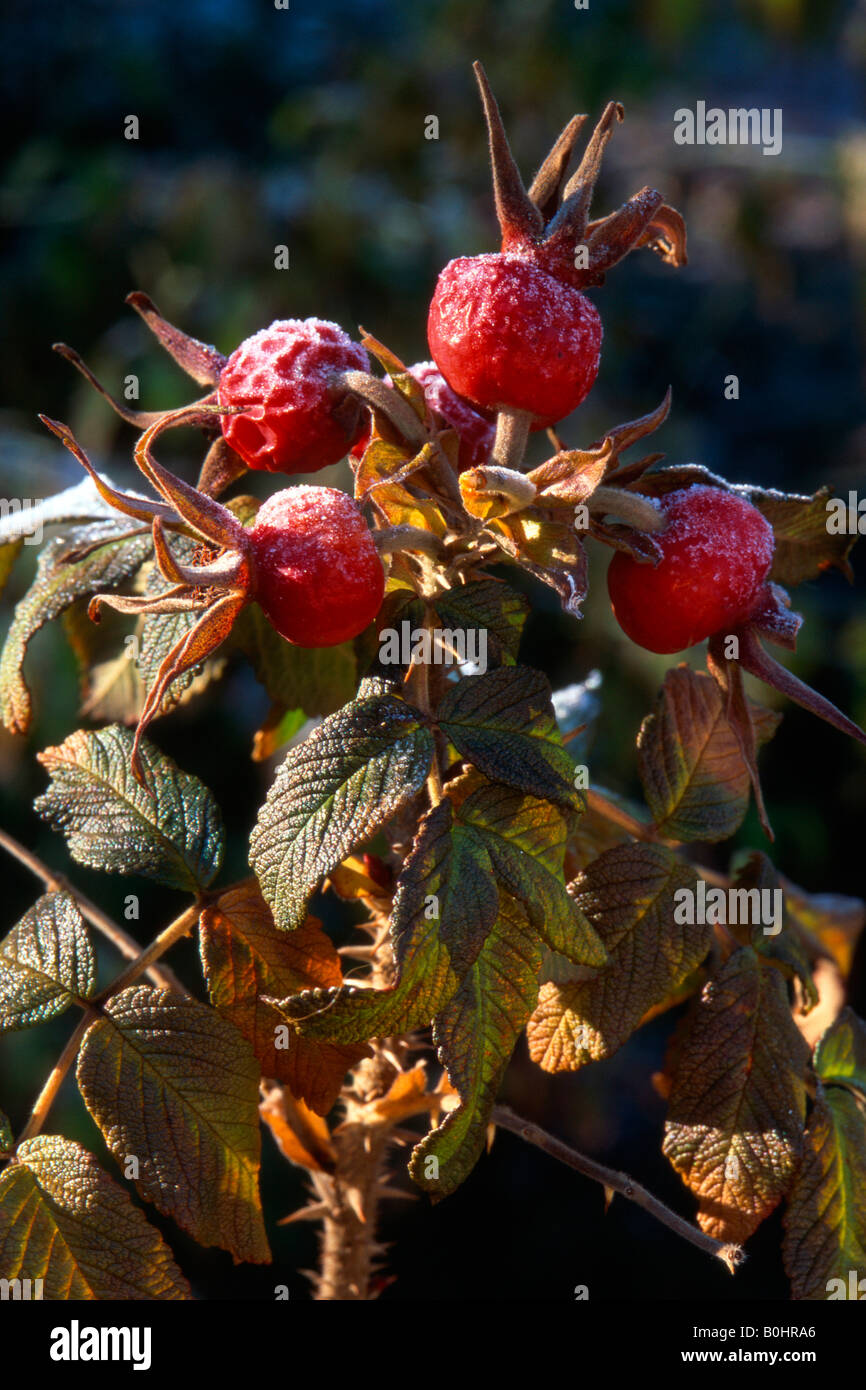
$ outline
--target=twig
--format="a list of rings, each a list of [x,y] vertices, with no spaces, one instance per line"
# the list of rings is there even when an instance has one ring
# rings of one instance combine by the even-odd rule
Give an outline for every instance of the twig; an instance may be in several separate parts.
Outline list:
[[[682,842],[663,836],[652,823],[643,823],[601,792],[588,788],[585,793],[588,807],[635,838],[646,843],[658,844],[675,851],[683,847]],[[730,878],[704,865],[693,864],[696,873],[707,882],[723,887],[729,886]]]
[[[54,872],[31,851],[22,845],[11,835],[0,829],[0,846],[41,880],[50,891],[67,893],[76,903],[83,916],[129,960],[137,960],[141,951],[140,944],[61,874]],[[166,966],[152,968],[148,972],[153,983],[161,987],[172,989],[185,994],[189,993],[173,972]]]
[[[720,1259],[732,1274],[746,1257],[742,1247],[736,1244],[717,1241],[671,1210],[667,1206],[628,1176],[604,1166],[574,1150],[533,1123],[518,1116],[506,1107],[496,1106],[491,1117],[494,1123],[522,1138],[573,1169],[633,1201],[677,1234],[701,1250]]]
[[[69,1070],[76,1058],[83,1038],[91,1024],[99,1018],[103,1004],[151,969],[154,962],[176,941],[191,931],[199,915],[200,908],[197,902],[185,911],[166,928],[115,980],[88,1003],[85,1012],[68,1040],[32,1109],[27,1122],[18,1139],[19,1144],[34,1137],[40,1133],[52,1105]]]

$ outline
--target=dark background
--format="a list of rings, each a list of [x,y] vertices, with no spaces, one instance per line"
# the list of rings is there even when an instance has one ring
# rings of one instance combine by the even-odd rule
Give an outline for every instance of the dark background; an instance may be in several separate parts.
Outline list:
[[[601,374],[589,401],[561,433],[577,445],[654,406],[672,383],[674,411],[656,439],[671,461],[701,461],[731,479],[809,492],[826,481],[841,493],[863,484],[862,360],[866,151],[863,101],[866,7],[804,0],[595,0],[581,13],[567,0],[414,0],[410,6],[369,0],[293,0],[287,13],[262,0],[4,5],[5,165],[0,197],[4,266],[0,291],[0,494],[41,498],[78,479],[75,464],[34,420],[39,409],[66,420],[116,482],[132,484],[131,434],[49,348],[55,338],[72,343],[116,392],[129,371],[140,375],[143,408],[179,405],[192,393],[122,300],[131,288],[145,289],[172,320],[225,351],[275,317],[317,315],[372,331],[408,362],[426,357],[425,312],[439,267],[454,255],[496,248],[483,130],[469,63],[484,60],[526,176],[569,116],[618,98],[628,117],[610,147],[594,211],[600,215],[649,182],[687,216],[691,264],[674,273],[643,252],[618,267],[595,297],[606,325]],[[388,1299],[569,1299],[585,1283],[592,1299],[786,1297],[777,1213],[750,1243],[750,1260],[736,1279],[619,1198],[605,1217],[600,1190],[504,1134],[459,1193],[433,1209],[425,1199],[388,1206]],[[810,890],[865,894],[862,837],[866,799],[863,750],[791,707],[761,761],[779,868]],[[529,1066],[521,1043],[503,1093],[512,1106],[609,1164],[626,1169],[688,1216],[694,1206],[659,1151],[664,1106],[652,1089],[672,1017],[646,1027],[617,1056],[574,1077],[550,1077]],[[593,780],[636,794],[633,739],[668,663],[631,647],[608,617],[603,555],[595,553],[585,622],[563,618],[549,593],[538,588],[524,654],[561,686],[601,668],[603,706],[590,755]],[[247,758],[265,698],[240,668],[203,698],[154,726],[155,741],[213,788],[224,808],[232,843],[224,881],[243,874],[247,834],[272,772]],[[64,846],[29,808],[44,781],[32,754],[77,726],[75,665],[57,624],[34,643],[29,666],[40,712],[26,745],[0,734],[0,821],[54,865],[68,869]],[[269,1298],[278,1282],[303,1299],[315,1255],[313,1230],[273,1224],[298,1204],[302,1178],[284,1165],[266,1135],[263,1186],[276,1265],[233,1268],[229,1255],[199,1249],[157,1216],[200,1298]],[[866,723],[866,632],[862,580],[853,589],[835,572],[794,595],[807,620],[792,668]],[[672,113],[697,101],[784,109],[784,152],[774,159],[754,147],[676,147]],[[68,1019],[2,1041],[3,1105],[20,1124],[71,1026]],[[181,906],[177,896],[144,883],[121,883],[75,867],[74,881],[118,916],[125,892],[141,893],[143,942]],[[116,1172],[69,1083],[51,1125],[87,1144]],[[33,879],[7,861],[0,868],[8,925],[35,897]],[[180,435],[163,456],[193,478],[200,444]],[[762,834],[751,811],[735,846],[762,847]],[[276,244],[290,246],[291,270],[274,270]],[[6,594],[7,611],[27,581],[24,564]],[[198,972],[191,948],[177,966],[192,984]],[[726,374],[739,376],[740,400],[723,399]],[[140,140],[122,138],[128,114],[139,116]],[[440,118],[439,141],[423,138],[428,114]],[[703,855],[722,867],[728,848]]]

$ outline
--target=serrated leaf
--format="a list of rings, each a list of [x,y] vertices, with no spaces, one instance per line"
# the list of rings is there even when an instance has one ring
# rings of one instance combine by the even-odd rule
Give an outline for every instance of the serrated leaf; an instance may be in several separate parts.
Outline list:
[[[137,1190],[201,1243],[230,1250],[236,1259],[262,1263],[270,1260],[258,1189],[260,1146],[258,1111],[259,1066],[245,1038],[216,1012],[187,997],[139,984],[111,998],[85,1035],[78,1058],[76,1078],[86,1105],[121,1168],[132,1158],[138,1159]]]
[[[857,533],[850,534],[845,520],[845,529],[840,533],[834,533],[828,528],[832,517],[826,506],[831,497],[830,488],[823,487],[810,497],[754,488],[747,489],[750,500],[763,514],[773,527],[775,539],[773,562],[769,578],[787,588],[813,578],[830,568],[837,567],[851,580],[852,574],[848,556],[857,538]]]
[[[488,635],[488,648],[492,647],[494,656],[510,666],[516,661],[524,625],[529,612],[529,605],[525,597],[506,585],[490,579],[485,579],[470,583],[462,587],[450,589],[430,601],[443,628],[472,629],[484,630]]]
[[[607,962],[607,953],[599,935],[567,891],[564,878],[564,864],[569,825],[566,816],[549,803],[494,783],[483,783],[460,803],[458,814],[461,824],[472,827],[481,838],[499,885],[522,905],[533,927],[551,949],[582,965],[601,967]]]
[[[52,778],[48,788],[34,803],[36,811],[67,839],[71,855],[79,862],[107,872],[136,873],[190,892],[209,885],[218,872],[223,853],[224,835],[220,811],[210,791],[196,778],[180,770],[175,763],[146,739],[139,745],[144,784],[137,782],[131,770],[132,732],[118,725],[92,732],[77,730],[58,746],[44,750],[37,758]]]
[[[749,805],[750,775],[735,734],[727,720],[719,687],[711,677],[682,664],[668,671],[654,711],[644,720],[638,738],[638,769],[652,818],[660,833],[677,840],[703,840],[713,842],[729,838],[741,824]],[[782,716],[756,706],[751,706],[757,747],[767,742],[777,728]]]
[[[803,1157],[788,1199],[784,1220],[783,1259],[795,1300],[863,1299],[866,1282],[866,1107],[856,1095],[834,1086],[825,1091],[819,1087],[804,1139]]]
[[[574,767],[564,747],[552,707],[550,686],[545,676],[525,666],[499,667],[483,675],[464,678],[446,692],[437,715],[440,727],[461,754],[489,779],[502,782],[516,790],[581,811],[583,802],[573,786]]]
[[[105,519],[117,522],[117,514],[98,492],[91,478],[86,477],[81,482],[31,506],[26,506],[17,511],[11,509],[0,517],[0,546],[5,546],[27,536],[33,536],[47,526],[63,523],[97,521]]]
[[[840,1012],[833,1024],[824,1032],[815,1049],[813,1064],[816,1073],[826,1085],[837,1084],[857,1088],[866,1100],[866,1023],[847,1005]]]
[[[356,701],[323,721],[302,744],[291,750],[278,771],[251,838],[250,861],[279,928],[291,931],[303,921],[306,902],[319,881],[360,842],[369,837],[422,787],[430,769],[434,742],[418,711],[390,694],[376,694]]]
[[[301,1038],[291,1029],[288,1047],[276,1047],[277,1030],[286,1031],[284,1018],[263,996],[283,997],[310,987],[339,985],[342,980],[341,959],[318,919],[311,917],[292,934],[278,931],[256,882],[253,878],[222,893],[201,913],[199,934],[201,958],[211,1004],[249,1040],[264,1076],[281,1082],[319,1114],[326,1115],[336,1100],[346,1073],[368,1050],[364,1047],[347,1047]]]
[[[44,1300],[187,1300],[192,1295],[165,1242],[119,1185],[102,1170],[92,1156],[78,1144],[58,1136],[41,1135],[22,1144],[0,1176],[0,1268],[5,1279],[42,1279]]]
[[[590,979],[544,984],[527,1032],[531,1057],[546,1071],[575,1070],[586,1063],[610,1056],[625,1042],[651,1007],[660,1003],[697,967],[708,951],[711,929],[705,925],[687,925],[676,920],[677,892],[696,888],[695,872],[662,847],[637,842],[611,848],[591,862],[571,887],[578,906],[594,927],[608,953],[610,963]]]
[[[540,944],[520,905],[502,894],[496,923],[460,988],[433,1022],[433,1038],[450,1081],[460,1097],[460,1105],[413,1150],[409,1171],[415,1182],[437,1199],[454,1191],[468,1175],[483,1150],[488,1119],[511,1054],[537,999]]]
[[[257,604],[250,604],[241,613],[232,630],[231,643],[244,654],[273,702],[285,708],[300,708],[309,716],[329,714],[339,709],[353,698],[356,680],[356,661],[353,644],[349,642],[330,647],[302,648],[294,645],[278,634]]]
[[[45,1021],[63,1012],[74,1002],[89,999],[96,987],[96,964],[87,928],[74,900],[63,891],[44,894],[0,943],[0,1028],[23,1029]]]
[[[754,950],[745,946],[733,954],[724,966],[705,986],[688,1019],[677,1051],[663,1151],[700,1202],[698,1220],[703,1229],[719,1240],[743,1242],[776,1207],[792,1181],[801,1154],[806,1102],[804,1078],[809,1053],[791,1018],[785,983],[778,972],[762,964]]]
[[[339,990],[312,990],[279,1002],[280,1009],[304,1035],[347,1042],[404,1032],[427,1023],[449,1000],[472,965],[496,919],[498,899],[490,861],[475,831],[454,823],[451,801],[447,798],[426,814],[402,871],[393,903],[390,932],[397,976],[393,987],[381,990],[344,984]]]
[[[110,540],[121,531],[129,531],[128,519],[115,519],[75,529],[50,541],[41,551],[35,580],[16,608],[0,661],[0,718],[12,733],[26,733],[32,720],[32,697],[23,677],[22,668],[30,640],[47,623],[61,614],[79,598],[113,589],[139,567],[150,551],[150,536],[138,536],[132,539]],[[87,544],[102,537],[108,542],[76,563],[65,563],[62,558],[72,547]]]

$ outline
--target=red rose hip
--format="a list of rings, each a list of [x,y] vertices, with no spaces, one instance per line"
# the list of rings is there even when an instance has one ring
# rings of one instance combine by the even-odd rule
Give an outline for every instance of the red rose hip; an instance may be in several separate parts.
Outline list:
[[[301,485],[278,492],[263,503],[248,534],[253,550],[255,573],[255,597],[276,630],[295,645],[312,648],[334,645],[358,635],[373,619],[381,606],[384,590],[384,571],[370,531],[356,503],[344,493],[330,488]]]
[[[669,493],[658,501],[668,526],[653,536],[663,552],[658,566],[639,563],[623,552],[616,552],[608,570],[608,590],[617,622],[633,641],[652,652],[668,654],[681,651],[714,634],[732,629],[747,619],[756,606],[771,566],[774,547],[773,528],[753,505],[740,496],[703,484]]]
[[[494,253],[450,261],[439,277],[429,311],[428,338],[433,358],[452,390],[482,409],[492,411],[506,407],[531,412],[534,428],[539,429],[563,419],[579,406],[592,388],[598,371],[602,333],[601,319],[592,301],[528,261],[512,254]]]
[[[495,438],[495,424],[481,414],[468,402],[457,395],[447,383],[434,362],[421,362],[407,368],[408,373],[421,385],[430,408],[441,416],[447,426],[454,430],[459,438],[458,468],[460,472],[484,464],[488,460]],[[350,452],[360,460],[369,443],[370,433],[369,428]],[[391,384],[391,376],[386,376],[385,381]]]
[[[222,436],[251,469],[289,473],[314,472],[341,459],[365,427],[361,417],[351,436],[333,413],[334,399],[332,383],[335,376],[347,370],[369,370],[368,354],[335,323],[311,318],[278,321],[244,341],[227,360],[219,378],[218,397],[220,406],[249,407],[238,414],[222,416]]]

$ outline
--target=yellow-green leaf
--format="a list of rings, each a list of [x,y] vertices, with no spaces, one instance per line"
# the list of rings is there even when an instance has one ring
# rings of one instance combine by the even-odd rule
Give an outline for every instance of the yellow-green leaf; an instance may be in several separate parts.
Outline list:
[[[857,1088],[866,1098],[866,1023],[847,1005],[839,1014],[831,1026],[824,1032],[815,1049],[813,1063],[816,1073],[826,1085],[839,1084]]]
[[[44,894],[0,943],[0,1028],[21,1029],[40,1023],[61,1013],[73,1002],[89,998],[96,986],[95,958],[86,926],[73,899],[63,891]]]
[[[24,1142],[0,1176],[0,1270],[5,1279],[43,1280],[42,1298],[46,1300],[183,1300],[191,1298],[189,1288],[161,1237],[118,1184],[103,1171],[92,1156],[78,1144],[60,1137],[44,1135]]]
[[[77,1078],[84,1101],[121,1168],[130,1171],[140,1192],[203,1244],[228,1248],[237,1259],[266,1263],[270,1257],[262,1216],[258,1186],[260,1139],[257,1104],[260,1068],[247,1042],[233,1026],[193,999],[140,984],[111,998],[86,1034],[78,1057]]]
[[[223,851],[224,835],[221,815],[212,794],[198,779],[180,770],[175,763],[145,739],[139,748],[145,784],[138,783],[131,770],[132,732],[117,725],[94,731],[74,731],[62,744],[39,753],[39,760],[52,777],[48,789],[35,801],[35,810],[67,839],[72,856],[79,862],[107,872],[139,874],[190,892],[208,885],[218,873]]]
[[[805,1135],[803,1159],[788,1197],[784,1221],[783,1260],[792,1285],[792,1295],[796,1300],[863,1299],[866,1294],[866,1103],[843,1087],[829,1086],[825,1092],[820,1086]]]

